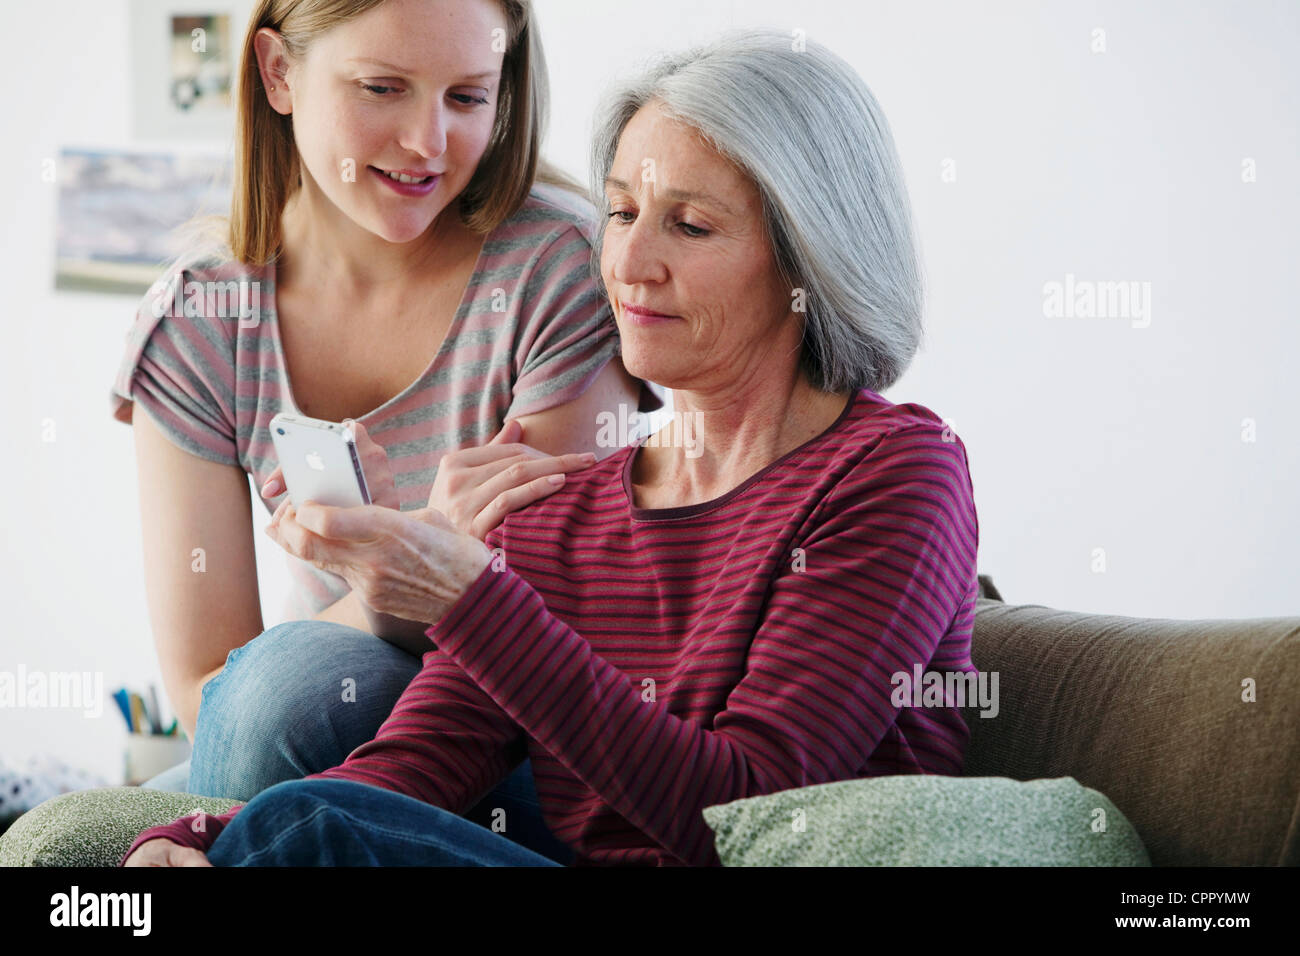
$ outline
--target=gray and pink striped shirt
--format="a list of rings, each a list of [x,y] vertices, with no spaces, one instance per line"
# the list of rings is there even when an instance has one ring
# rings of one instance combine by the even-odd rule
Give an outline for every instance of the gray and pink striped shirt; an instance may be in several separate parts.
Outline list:
[[[890,774],[961,774],[969,731],[953,692],[911,701],[892,695],[901,675],[935,678],[977,673],[969,656],[977,595],[978,522],[965,447],[933,412],[918,404],[897,405],[862,389],[831,427],[711,502],[650,510],[632,505],[633,445],[572,476],[561,490],[514,514],[486,539],[502,552],[428,634],[435,646],[374,739],[353,751],[343,764],[312,777],[349,780],[389,789],[463,815],[504,777],[527,749],[545,822],[582,865],[717,865],[719,861],[702,809],[738,799],[833,781]],[[156,836],[206,851],[239,807],[193,829],[194,815],[141,833],[130,850]]]
[[[426,506],[440,457],[449,450],[486,443],[507,420],[567,403],[581,395],[618,350],[617,330],[609,307],[589,270],[596,216],[590,203],[559,187],[538,183],[520,209],[489,234],[453,322],[436,357],[421,376],[398,395],[358,419],[371,437],[386,449],[403,511]],[[278,411],[297,412],[275,317],[275,266],[253,267],[232,261],[192,263],[168,296],[147,295],[139,308],[112,391],[114,417],[129,424],[137,400],[176,445],[202,458],[243,468],[259,488],[278,464],[267,425]],[[295,583],[285,619],[308,619],[349,593],[345,580],[286,554]],[[660,399],[646,389],[642,406],[654,408]],[[281,499],[263,500],[270,514]]]

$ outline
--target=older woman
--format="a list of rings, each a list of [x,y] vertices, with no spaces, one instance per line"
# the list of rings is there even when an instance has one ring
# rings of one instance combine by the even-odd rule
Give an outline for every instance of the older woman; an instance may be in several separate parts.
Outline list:
[[[506,518],[483,542],[459,530],[439,510],[339,509],[308,503],[284,510],[272,532],[289,551],[345,577],[373,612],[418,623],[432,643],[421,669],[376,737],[333,770],[277,785],[197,829],[190,818],[142,833],[127,855],[129,864],[554,864],[510,838],[513,820],[485,828],[459,817],[527,755],[532,761],[544,820],[583,865],[707,865],[719,862],[701,810],[733,800],[818,783],[884,774],[960,772],[969,732],[952,700],[917,707],[890,701],[897,674],[974,670],[968,656],[976,593],[977,521],[964,447],[923,405],[893,405],[878,395],[906,369],[919,341],[921,294],[905,191],[887,123],[866,86],[845,63],[815,43],[796,51],[781,34],[745,33],[661,62],[611,97],[598,130],[591,167],[608,215],[598,254],[630,372],[673,389],[677,421],[695,426],[691,441],[643,441],[569,477],[561,490]]]

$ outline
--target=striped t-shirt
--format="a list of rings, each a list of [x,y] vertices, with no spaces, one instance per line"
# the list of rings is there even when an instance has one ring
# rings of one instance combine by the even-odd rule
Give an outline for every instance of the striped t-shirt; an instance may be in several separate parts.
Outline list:
[[[436,645],[374,739],[353,751],[342,765],[312,777],[350,780],[388,789],[463,814],[503,779],[526,745],[545,822],[582,865],[717,865],[719,861],[702,809],[733,800],[834,781],[889,774],[960,774],[969,737],[950,675],[977,674],[969,656],[977,593],[978,523],[965,447],[929,408],[915,404],[893,405],[872,391],[857,392],[833,426],[710,502],[669,509],[634,508],[630,478],[636,445],[572,476],[561,490],[512,515],[486,539],[505,559],[488,568],[428,634]],[[238,808],[192,830],[193,817],[145,831],[132,846],[157,836],[206,851]],[[894,693],[920,676],[925,696]]]
[[[537,184],[519,211],[488,234],[463,298],[441,348],[423,374],[398,395],[357,419],[387,452],[403,511],[425,507],[441,456],[449,450],[486,443],[507,420],[566,403],[580,396],[618,350],[617,330],[609,307],[589,270],[597,217],[590,203],[556,186]],[[113,389],[113,416],[128,423],[137,400],[176,445],[202,458],[243,468],[259,488],[279,463],[269,433],[269,420],[280,411],[296,413],[276,318],[275,267],[211,261],[185,268],[179,283],[165,276],[141,303]],[[285,619],[308,619],[349,593],[346,580],[286,554],[295,583]],[[260,499],[271,514],[281,499]],[[645,403],[651,408],[660,400],[646,391]]]

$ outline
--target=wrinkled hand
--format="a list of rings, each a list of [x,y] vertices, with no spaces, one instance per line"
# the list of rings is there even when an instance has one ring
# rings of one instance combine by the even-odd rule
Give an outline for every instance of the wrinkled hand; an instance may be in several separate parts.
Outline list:
[[[510,420],[487,445],[450,452],[441,457],[427,507],[441,511],[458,530],[482,540],[511,513],[563,487],[565,473],[586,469],[597,460],[591,453],[552,456],[520,442],[523,429],[518,420]]]
[[[400,510],[400,501],[386,450],[369,436],[364,426],[352,419],[344,419],[342,425],[350,425],[355,441],[358,455],[373,504]],[[282,494],[286,489],[281,467],[277,466],[259,491],[264,499],[272,499]],[[280,507],[285,506],[282,500]]]
[[[151,866],[174,867],[186,866],[207,867],[212,866],[206,855],[200,850],[182,846],[165,838],[153,838],[141,844],[123,863],[123,867],[147,867]]]
[[[340,508],[307,501],[297,508],[285,501],[265,531],[289,553],[345,579],[365,605],[378,612],[411,621],[433,624],[440,620],[491,562],[492,554],[479,540],[458,531],[439,510],[427,508],[402,513],[379,505]]]

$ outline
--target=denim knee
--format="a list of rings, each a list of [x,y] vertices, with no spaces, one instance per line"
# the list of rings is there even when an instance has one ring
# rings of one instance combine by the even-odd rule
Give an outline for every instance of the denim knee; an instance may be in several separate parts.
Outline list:
[[[243,808],[210,849],[209,858],[214,865],[353,865],[361,855],[365,864],[374,865],[379,862],[368,849],[366,836],[348,818],[356,814],[362,829],[402,823],[382,813],[367,812],[377,797],[391,801],[396,794],[353,781],[313,779],[284,781],[266,789]],[[410,801],[428,814],[437,814],[437,808]]]
[[[197,722],[189,785],[189,792],[245,800],[279,782],[296,779],[336,766],[355,748],[373,737],[401,694],[420,669],[421,660],[354,627],[312,620],[280,623],[229,654],[225,668],[203,688]]]
[[[448,811],[401,794],[358,782],[326,779],[288,781],[271,787],[246,805],[215,841],[207,856],[215,866],[409,866],[556,866],[555,862]]]
[[[296,829],[316,809],[329,806],[324,796],[310,786],[317,781],[289,780],[268,787],[245,805],[209,851],[209,859],[215,865],[225,866],[246,863],[248,856],[259,848],[274,856],[278,841],[293,837]]]

